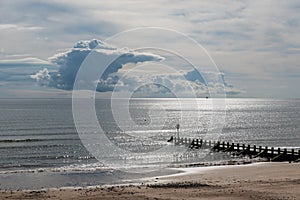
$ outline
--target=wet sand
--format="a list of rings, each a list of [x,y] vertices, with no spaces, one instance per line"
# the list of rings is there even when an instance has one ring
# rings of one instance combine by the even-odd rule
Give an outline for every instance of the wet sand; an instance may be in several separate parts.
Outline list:
[[[31,191],[0,191],[0,199],[68,199],[72,200],[87,199],[102,199],[106,200],[111,199],[186,199],[212,199],[216,200],[227,199],[272,199],[276,200],[283,199],[300,199],[300,164],[294,163],[258,163],[249,165],[231,166],[207,167],[189,168],[183,169],[185,173],[167,176],[151,178],[148,183],[133,185],[103,186],[98,186],[86,188],[70,188],[50,189]]]

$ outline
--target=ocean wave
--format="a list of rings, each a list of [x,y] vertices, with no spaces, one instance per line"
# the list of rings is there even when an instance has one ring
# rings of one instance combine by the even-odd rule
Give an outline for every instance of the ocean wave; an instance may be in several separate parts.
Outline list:
[[[45,139],[32,139],[28,138],[26,139],[6,139],[0,140],[0,143],[7,143],[22,142],[33,142],[38,141],[42,141]]]
[[[70,140],[79,140],[79,138],[53,138],[49,139],[51,138],[44,139],[28,138],[24,139],[4,139],[0,140],[0,143],[16,143],[21,142],[19,143],[24,142],[22,143],[27,142],[33,142],[48,141],[55,141]]]
[[[69,129],[77,131],[76,130],[74,126],[57,126],[57,125],[53,127],[32,127],[28,128],[22,127],[24,128],[18,128],[17,130],[21,132],[22,131],[29,131],[42,130],[40,129],[47,130],[64,130]],[[7,128],[1,127],[1,129],[0,129],[2,132],[5,131],[16,131],[16,129],[14,128]]]
[[[113,171],[114,170],[110,168],[105,166],[101,163],[93,163],[89,164],[78,164],[65,166],[59,167],[45,167],[26,169],[6,170],[0,171],[0,174],[12,174],[31,173],[58,173],[77,172],[90,172],[101,171],[105,172],[109,171]],[[23,166],[18,166],[21,167]]]
[[[27,146],[23,145],[25,146],[8,146],[0,147],[0,149],[20,149],[20,148],[24,150],[27,149],[45,148],[49,148],[62,147],[71,147],[75,145],[73,144],[41,144],[43,145],[38,145],[30,146],[32,145]]]
[[[54,132],[38,133],[23,133],[21,131],[23,130],[18,129],[21,133],[14,133],[16,134],[12,133],[0,134],[1,137],[8,137],[19,136],[17,137],[24,136],[54,136],[71,135],[77,135],[77,132]]]

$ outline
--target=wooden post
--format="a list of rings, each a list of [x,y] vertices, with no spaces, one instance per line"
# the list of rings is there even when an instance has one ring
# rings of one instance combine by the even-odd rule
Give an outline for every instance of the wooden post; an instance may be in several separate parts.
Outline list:
[[[252,159],[251,148],[250,144],[249,146],[248,144],[247,150],[248,152],[247,153],[250,158],[251,159]]]
[[[191,138],[188,139],[188,143],[190,146],[191,142]]]
[[[284,148],[284,155],[287,155],[287,150],[288,149]]]
[[[206,147],[206,141],[204,140],[202,140],[202,145],[205,149]]]
[[[247,150],[251,151],[250,150],[250,145],[248,145]]]
[[[271,154],[273,158],[274,156],[274,147],[271,148]]]
[[[268,155],[268,146],[265,146],[265,150],[264,151],[265,155],[270,163],[271,159]]]
[[[254,145],[253,147],[253,151],[256,155],[256,145]]]
[[[259,146],[259,152],[263,151],[262,150],[262,146]]]
[[[222,144],[222,148],[225,148],[225,142],[223,140]]]
[[[294,156],[294,149],[291,149],[291,155]]]
[[[242,147],[243,150],[245,150],[245,144],[243,144]]]
[[[277,149],[278,152],[278,156],[281,152],[281,149],[279,147],[278,150]]]
[[[230,146],[229,142],[227,142],[227,148],[231,147]]]
[[[199,147],[199,139],[196,139],[196,146]]]
[[[179,134],[180,124],[178,124],[180,123],[176,124],[176,126],[175,126],[177,130],[177,136],[179,139]]]
[[[238,142],[236,146],[237,146],[237,151],[239,151],[239,148],[240,146]]]

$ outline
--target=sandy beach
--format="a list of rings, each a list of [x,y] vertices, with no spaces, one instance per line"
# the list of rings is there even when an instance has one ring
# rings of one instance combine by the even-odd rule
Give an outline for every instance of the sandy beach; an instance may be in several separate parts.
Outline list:
[[[257,163],[246,165],[224,166],[188,168],[183,169],[183,173],[179,174],[152,178],[143,184],[131,185],[99,186],[84,188],[69,188],[49,189],[29,191],[1,191],[0,195],[0,199],[70,199],[74,200],[81,199],[169,199],[264,199],[300,199],[300,165],[295,163]]]

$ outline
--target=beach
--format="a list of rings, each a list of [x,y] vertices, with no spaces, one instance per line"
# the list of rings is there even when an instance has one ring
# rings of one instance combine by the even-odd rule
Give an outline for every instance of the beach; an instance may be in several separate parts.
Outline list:
[[[264,162],[245,165],[219,166],[187,168],[183,168],[182,173],[164,176],[149,178],[143,183],[120,185],[108,185],[87,187],[69,188],[57,188],[37,190],[1,191],[0,195],[0,199],[70,199],[74,200],[81,199],[165,199],[261,199],[300,199],[300,165],[296,163],[268,163]]]

